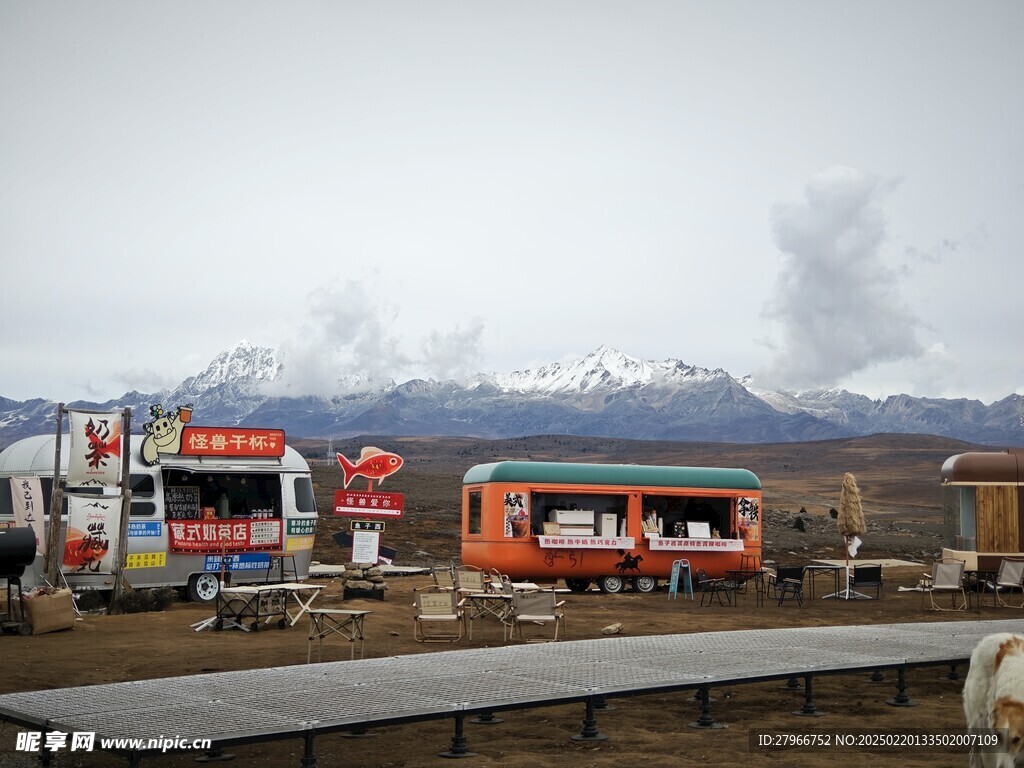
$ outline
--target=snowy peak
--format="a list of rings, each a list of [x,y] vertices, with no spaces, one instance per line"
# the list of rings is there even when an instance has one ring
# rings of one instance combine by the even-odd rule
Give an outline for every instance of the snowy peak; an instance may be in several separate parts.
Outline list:
[[[508,374],[493,374],[489,380],[501,390],[507,392],[555,395],[560,394],[567,395],[609,390],[636,389],[650,386],[691,387],[718,379],[732,379],[729,375],[720,369],[712,370],[688,365],[674,358],[661,361],[642,360],[625,354],[613,348],[603,345],[581,358],[561,363],[553,363],[534,370],[519,371]]]
[[[507,392],[549,394],[589,392],[600,389],[621,389],[647,385],[654,379],[654,370],[648,362],[627,355],[610,347],[603,345],[581,358],[562,363],[553,363],[534,370],[518,371],[508,374],[495,374],[490,378],[496,386]]]
[[[191,388],[208,389],[240,380],[255,382],[274,381],[282,370],[273,349],[264,347],[257,347],[244,340],[230,349],[223,351],[215,357],[206,370],[188,381]]]

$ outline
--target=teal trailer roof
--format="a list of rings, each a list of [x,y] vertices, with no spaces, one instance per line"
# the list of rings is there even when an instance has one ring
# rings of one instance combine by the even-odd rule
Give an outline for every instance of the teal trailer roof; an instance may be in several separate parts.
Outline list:
[[[608,485],[635,487],[652,486],[660,487],[737,489],[744,490],[761,490],[759,478],[747,469],[575,463],[505,461],[478,465],[469,469],[464,477],[464,484],[499,482],[519,482],[537,484]]]

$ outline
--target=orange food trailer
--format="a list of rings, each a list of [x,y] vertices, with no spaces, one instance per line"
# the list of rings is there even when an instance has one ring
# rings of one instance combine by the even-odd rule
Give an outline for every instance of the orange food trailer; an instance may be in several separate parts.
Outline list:
[[[692,574],[702,567],[713,578],[761,561],[761,484],[756,475],[746,469],[508,461],[473,466],[464,476],[462,498],[462,559],[465,564],[496,570],[515,579],[564,580],[572,591],[586,591],[594,581],[603,592],[620,593],[629,584],[635,592],[650,592],[657,589],[659,579],[668,579],[675,559],[688,559]]]

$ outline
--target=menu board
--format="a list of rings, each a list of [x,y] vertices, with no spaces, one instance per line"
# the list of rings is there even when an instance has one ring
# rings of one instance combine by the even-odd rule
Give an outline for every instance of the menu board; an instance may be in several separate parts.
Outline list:
[[[187,520],[200,518],[200,492],[198,486],[176,486],[174,487],[164,487],[164,494],[165,519],[172,520]]]

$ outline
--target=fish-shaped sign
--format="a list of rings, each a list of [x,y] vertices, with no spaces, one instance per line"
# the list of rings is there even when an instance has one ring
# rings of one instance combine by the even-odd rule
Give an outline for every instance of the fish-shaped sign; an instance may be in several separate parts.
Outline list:
[[[376,479],[378,484],[382,483],[384,478],[396,472],[403,464],[403,459],[396,454],[384,451],[376,447],[370,446],[362,448],[358,461],[353,463],[340,453],[336,454],[338,461],[342,468],[344,475],[344,486],[347,488],[353,478],[357,476],[362,476],[372,480]]]

